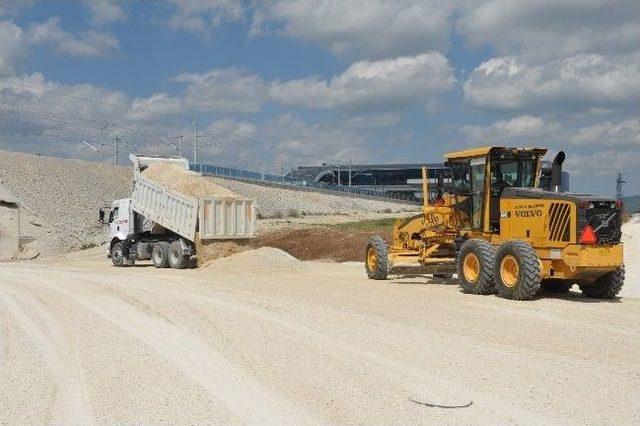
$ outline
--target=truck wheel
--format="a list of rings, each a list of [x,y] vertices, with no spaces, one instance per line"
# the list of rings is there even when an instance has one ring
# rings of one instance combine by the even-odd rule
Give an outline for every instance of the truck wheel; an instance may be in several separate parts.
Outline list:
[[[188,258],[183,255],[181,242],[178,239],[170,244],[168,256],[169,260],[169,264],[171,268],[178,269],[183,269],[187,267],[188,262]]]
[[[116,267],[121,267],[125,266],[125,260],[123,252],[123,246],[122,242],[118,242],[113,244],[110,251],[110,255],[113,265],[118,266]]]
[[[160,242],[155,244],[152,250],[152,259],[153,263],[156,268],[169,268],[169,243],[165,242]]]
[[[456,266],[459,284],[462,290],[466,293],[482,295],[495,293],[494,275],[493,271],[495,262],[495,248],[488,242],[481,239],[471,239],[464,242],[458,252]]]
[[[506,242],[499,247],[496,253],[495,280],[499,296],[509,299],[518,300],[525,300],[533,298],[541,290],[540,262],[536,252],[530,244],[522,241],[513,240]]]
[[[390,268],[390,264],[388,256],[388,245],[380,236],[374,236],[369,241],[366,248],[365,257],[365,265],[367,274],[370,279],[379,280],[386,280]]]
[[[594,298],[613,299],[620,291],[624,283],[625,277],[625,268],[622,266],[598,279],[594,284],[588,285],[581,285],[579,286],[582,292],[585,296]]]
[[[543,290],[549,293],[560,294],[567,294],[573,285],[573,283],[565,280],[549,279],[551,280],[546,280],[542,281],[541,285]]]

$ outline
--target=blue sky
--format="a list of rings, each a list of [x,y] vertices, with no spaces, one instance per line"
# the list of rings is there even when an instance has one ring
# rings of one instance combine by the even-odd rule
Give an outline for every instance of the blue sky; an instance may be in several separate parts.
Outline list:
[[[123,1],[114,0],[52,1],[0,1],[0,148],[89,159],[98,158],[82,141],[104,149],[106,161],[112,161],[111,144],[116,135],[126,142],[122,162],[128,150],[175,155],[178,143],[191,155],[193,134],[190,118],[197,117],[201,160],[218,165],[268,171],[280,171],[304,164],[360,162],[439,162],[444,152],[479,145],[537,145],[566,151],[574,190],[611,194],[618,168],[627,173],[627,193],[640,193],[640,105],[640,5],[637,1],[551,0],[510,1],[372,0],[272,0],[260,1],[209,0]]]

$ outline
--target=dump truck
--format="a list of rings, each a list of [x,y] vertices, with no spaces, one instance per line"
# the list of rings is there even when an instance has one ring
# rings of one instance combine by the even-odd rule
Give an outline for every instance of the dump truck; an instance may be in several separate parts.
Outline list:
[[[142,156],[132,154],[130,158],[134,166],[132,194],[130,198],[113,201],[110,207],[100,210],[100,223],[108,224],[109,240],[107,255],[115,266],[129,266],[140,260],[152,260],[154,267],[183,269],[195,265],[198,243],[233,240],[246,240],[255,236],[255,204],[253,200],[237,196],[229,192],[212,191],[207,193],[207,182],[197,180],[206,178],[190,171],[188,160],[181,158]],[[169,179],[159,180],[144,172],[158,164],[170,165],[176,181],[187,180],[202,188],[195,196],[189,191],[180,191]]]
[[[383,280],[395,269],[420,267],[425,272],[446,277],[456,275],[463,292],[478,294],[497,294],[506,298],[518,300],[532,299],[543,290],[564,294],[576,283],[586,296],[600,298],[613,298],[621,291],[625,276],[621,238],[622,201],[615,198],[561,191],[562,164],[565,158],[564,152],[558,152],[552,163],[550,190],[540,189],[541,161],[547,150],[543,148],[484,147],[445,154],[446,173],[434,179],[423,169],[423,203],[422,214],[396,221],[390,245],[380,237],[373,237],[366,246],[365,267],[369,278]]]

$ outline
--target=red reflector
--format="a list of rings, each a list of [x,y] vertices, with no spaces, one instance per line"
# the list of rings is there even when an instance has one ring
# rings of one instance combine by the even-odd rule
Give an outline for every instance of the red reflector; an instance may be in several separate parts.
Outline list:
[[[588,244],[592,245],[597,243],[597,237],[590,225],[587,225],[583,230],[580,239],[580,243],[583,244]]]

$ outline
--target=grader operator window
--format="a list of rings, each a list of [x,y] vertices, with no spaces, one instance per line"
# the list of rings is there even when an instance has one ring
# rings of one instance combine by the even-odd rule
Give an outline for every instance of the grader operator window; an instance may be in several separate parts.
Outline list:
[[[537,157],[529,155],[516,157],[502,153],[496,156],[491,159],[491,176],[490,207],[489,217],[491,231],[498,232],[500,228],[500,198],[505,188],[512,187],[534,187],[535,183],[536,164]]]

